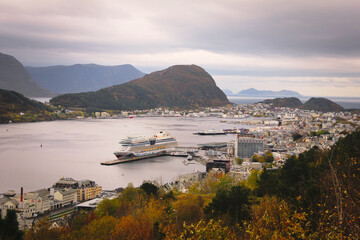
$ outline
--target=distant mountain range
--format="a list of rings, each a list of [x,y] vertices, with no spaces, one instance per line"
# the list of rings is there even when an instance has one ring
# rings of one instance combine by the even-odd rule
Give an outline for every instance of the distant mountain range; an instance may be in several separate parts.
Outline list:
[[[217,87],[215,82],[211,76],[203,69],[195,65],[176,65],[168,68],[164,70],[151,73],[141,78],[130,81],[126,83],[102,89],[95,92],[87,92],[75,94],[66,94],[58,96],[50,100],[51,104],[73,107],[110,109],[123,110],[148,109],[158,107],[176,107],[183,108],[209,106],[222,106],[230,103],[224,93]]]
[[[21,63],[17,59],[12,56],[0,53],[0,88],[3,89],[16,91],[30,97],[51,97],[55,95],[47,90],[42,88],[35,82],[27,71]]]
[[[237,93],[233,93],[231,90],[225,89],[223,90],[226,95],[231,96],[242,96],[257,97],[261,96],[262,97],[302,97],[302,95],[297,92],[288,90],[273,91],[271,90],[259,90],[252,88],[248,88],[250,89],[243,90]]]
[[[114,66],[104,66],[93,64],[75,64],[77,65],[66,66],[58,65],[60,66],[38,67],[26,67],[26,68],[34,80],[42,87],[56,93],[73,93],[98,90],[102,88],[124,83],[131,80],[143,77],[145,74],[129,64]]]
[[[289,97],[291,98],[282,98],[268,99],[263,101],[263,103],[270,104],[275,107],[282,107],[299,108],[307,110],[310,110],[326,112],[337,112],[344,111],[344,108],[339,105],[336,103],[328,99],[324,98],[311,98],[303,104],[302,103],[299,99],[294,97]]]

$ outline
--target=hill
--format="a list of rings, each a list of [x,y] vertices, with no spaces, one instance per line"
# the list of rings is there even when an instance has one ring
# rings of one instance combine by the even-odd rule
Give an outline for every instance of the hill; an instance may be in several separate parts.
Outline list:
[[[212,77],[202,68],[194,65],[176,65],[161,71],[154,72],[143,77],[123,84],[105,88],[95,92],[88,92],[76,94],[66,94],[58,96],[50,100],[51,104],[76,107],[93,107],[105,109],[127,110],[142,109],[146,109],[158,107],[179,107],[184,108],[202,106],[222,106],[230,103],[225,95],[216,85]]]
[[[46,110],[50,110],[47,106],[40,102],[33,100],[31,100],[23,95],[14,91],[4,90],[5,89],[0,89],[0,114],[9,113],[16,113],[29,111],[35,113],[37,113]]]
[[[93,64],[75,64],[77,65],[65,66],[33,67],[26,67],[26,68],[34,80],[42,87],[56,93],[72,93],[98,90],[102,88],[124,83],[131,80],[143,77],[145,74],[129,64],[114,66],[104,66]]]
[[[252,88],[248,88],[250,89],[243,90],[237,93],[236,95],[258,96],[264,97],[302,97],[302,95],[297,92],[288,90],[273,91],[269,90],[259,90]]]
[[[302,108],[308,110],[312,110],[326,112],[335,112],[344,111],[344,108],[339,105],[336,103],[328,99],[324,98],[310,98],[308,101],[303,104]]]
[[[293,97],[288,97],[290,98],[283,98],[267,99],[262,102],[266,104],[271,104],[275,107],[285,107],[294,108],[298,108],[302,106],[302,102],[297,98]]]
[[[306,110],[310,110],[326,112],[335,112],[344,111],[344,108],[339,105],[336,103],[328,99],[324,98],[311,98],[306,102],[303,105],[301,102],[298,98],[292,97],[288,98],[283,98],[267,99],[262,102],[263,103],[267,104],[271,104],[275,107],[284,107],[297,108],[301,108]]]
[[[0,88],[3,89],[16,91],[30,97],[48,97],[55,96],[50,92],[38,86],[38,85],[31,77],[30,75],[21,63],[17,59],[12,56],[0,53]]]

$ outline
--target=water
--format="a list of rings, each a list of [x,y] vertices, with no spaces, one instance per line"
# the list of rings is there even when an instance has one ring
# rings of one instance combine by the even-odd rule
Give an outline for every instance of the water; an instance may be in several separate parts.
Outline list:
[[[10,189],[18,191],[22,185],[26,192],[49,187],[62,177],[71,177],[78,180],[87,179],[94,180],[105,189],[114,189],[118,187],[125,187],[130,182],[137,186],[145,180],[154,180],[164,183],[176,180],[180,174],[191,172],[196,170],[205,171],[205,166],[198,163],[185,165],[181,162],[182,158],[172,157],[160,157],[111,166],[102,166],[99,162],[116,159],[111,152],[116,148],[120,138],[128,136],[151,136],[162,130],[170,133],[177,138],[180,146],[193,146],[202,143],[228,141],[236,137],[234,135],[214,136],[200,136],[191,134],[200,130],[231,128],[235,125],[223,123],[217,118],[136,118],[130,119],[75,120],[29,123],[9,124],[0,125],[0,194]]]

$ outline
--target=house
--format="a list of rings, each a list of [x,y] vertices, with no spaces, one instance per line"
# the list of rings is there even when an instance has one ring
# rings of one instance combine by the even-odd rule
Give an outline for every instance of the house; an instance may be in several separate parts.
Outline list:
[[[5,197],[0,199],[0,214],[1,218],[5,218],[6,214],[7,214],[7,210],[10,209],[16,210],[18,208],[19,202],[14,199],[12,199],[8,197]]]

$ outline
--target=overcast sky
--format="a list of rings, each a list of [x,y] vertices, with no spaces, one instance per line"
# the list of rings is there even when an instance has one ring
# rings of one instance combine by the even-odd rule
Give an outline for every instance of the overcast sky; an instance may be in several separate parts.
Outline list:
[[[79,63],[94,63],[104,65],[132,64],[141,71],[148,73],[178,64],[195,64],[201,66],[213,76],[218,86],[223,89],[229,89],[235,92],[252,87],[261,90],[293,90],[307,96],[347,96],[360,97],[360,0],[293,0],[134,0],[130,1],[110,0],[0,0],[0,52],[14,56],[26,66],[69,65]]]

